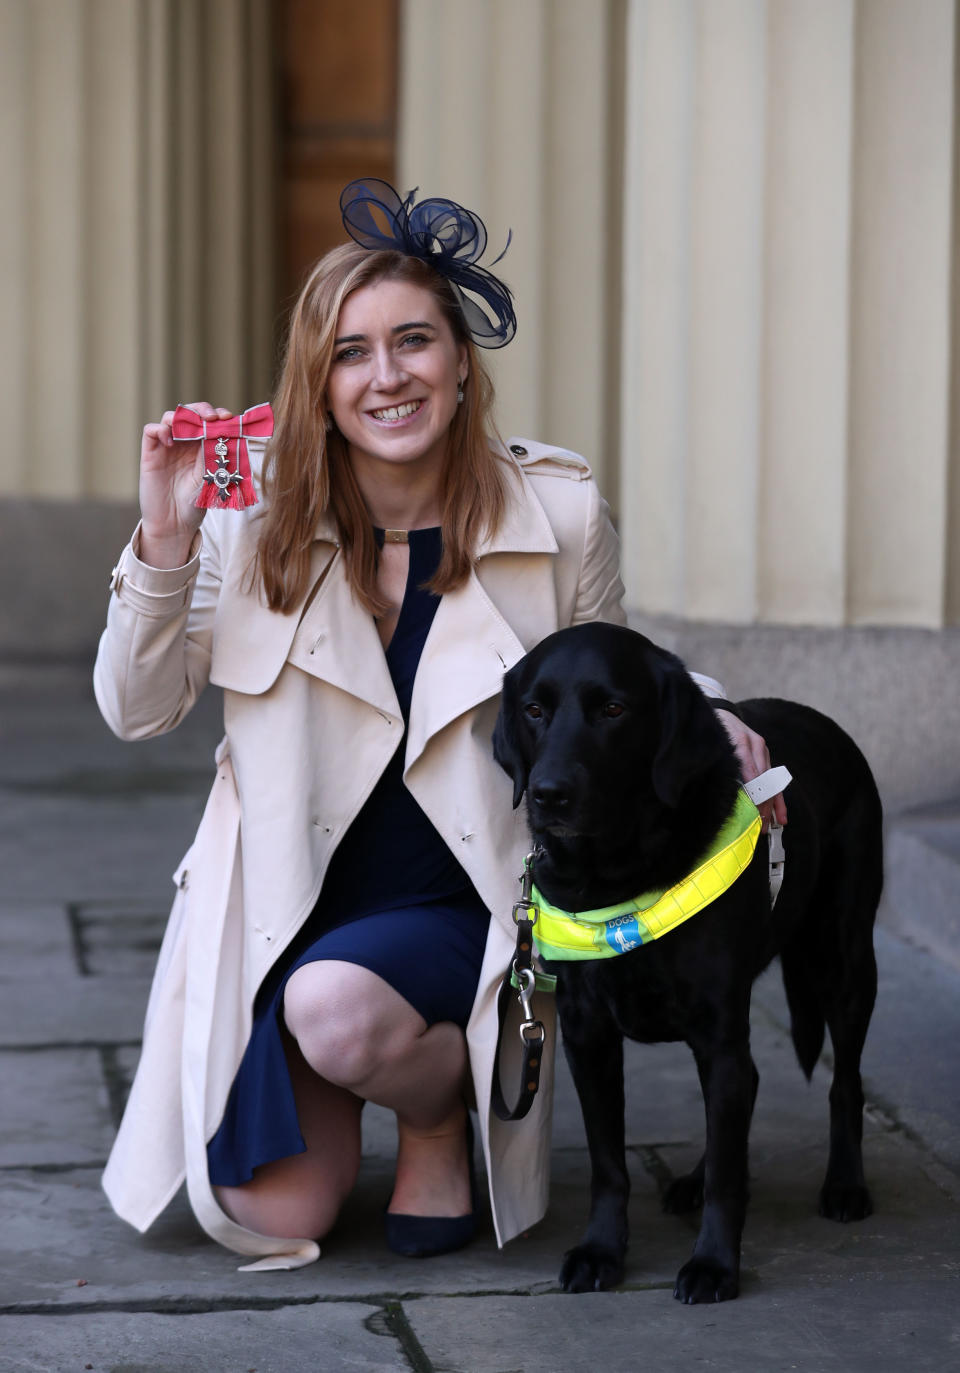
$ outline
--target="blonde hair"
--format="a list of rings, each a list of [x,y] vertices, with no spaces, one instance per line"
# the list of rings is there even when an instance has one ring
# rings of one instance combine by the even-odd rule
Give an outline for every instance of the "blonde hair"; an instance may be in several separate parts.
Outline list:
[[[375,616],[389,609],[377,586],[377,552],[371,520],[349,461],[346,443],[336,428],[328,428],[326,389],[333,358],[336,327],[342,304],[352,292],[381,280],[403,280],[428,290],[439,304],[457,342],[466,346],[469,368],[463,403],[458,405],[450,427],[440,492],[443,556],[428,589],[438,594],[457,588],[468,577],[475,548],[483,535],[495,533],[502,519],[506,501],[507,466],[487,442],[494,391],[449,284],[421,260],[395,251],[370,251],[352,243],[333,249],[314,266],[291,316],[284,363],[274,403],[277,427],[267,449],[263,478],[265,513],[254,566],[269,608],[284,612],[294,609],[309,591],[310,551],[318,519],[328,512],[336,524],[348,580],[359,602]]]

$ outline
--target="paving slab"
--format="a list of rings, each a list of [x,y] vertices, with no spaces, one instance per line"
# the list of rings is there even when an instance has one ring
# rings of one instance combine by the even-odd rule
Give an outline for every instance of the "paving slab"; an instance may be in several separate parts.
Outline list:
[[[891,929],[929,950],[960,973],[960,905],[955,898],[960,877],[960,808],[956,802],[902,814],[887,825],[884,839],[887,871],[884,923]]]
[[[317,1303],[268,1311],[233,1310],[198,1314],[90,1313],[80,1317],[0,1316],[0,1373],[77,1373],[80,1369],[103,1373],[308,1373],[409,1373],[410,1366],[396,1337],[386,1328],[382,1308],[358,1303]]]
[[[180,726],[169,735],[134,743],[116,740],[99,716],[90,681],[91,664],[81,677],[51,670],[25,686],[0,680],[0,868],[4,873],[4,900],[81,902],[155,894],[163,911],[174,896],[170,876],[192,840],[215,772],[213,754],[223,732],[221,693],[208,690]]]
[[[153,970],[167,916],[155,904],[134,900],[51,904],[26,901],[2,902],[0,912],[0,1045],[26,1046],[139,1040]]]
[[[71,903],[70,915],[82,971],[87,976],[130,977],[151,980],[168,917],[168,911],[158,909],[156,904],[125,901]]]
[[[56,794],[35,795],[0,792],[0,869],[4,874],[4,902],[35,901],[67,903],[129,898],[132,894],[159,893],[162,907],[172,901],[174,893],[171,877],[193,837],[202,814],[204,797],[193,792],[171,795],[142,795],[72,798]]]
[[[673,1373],[690,1367],[723,1373],[929,1373],[956,1366],[960,1327],[951,1280],[931,1277],[899,1285],[894,1307],[879,1300],[872,1284],[858,1280],[707,1306],[684,1307],[664,1291],[545,1295],[532,1300],[514,1297],[423,1299],[405,1302],[405,1314],[431,1369],[445,1373],[626,1373]]]
[[[582,1211],[582,1165],[559,1159],[551,1217],[529,1234],[498,1252],[487,1212],[481,1213],[479,1238],[464,1250],[432,1260],[404,1259],[385,1248],[383,1214],[392,1186],[393,1160],[365,1159],[359,1182],[335,1229],[323,1243],[320,1262],[292,1272],[239,1273],[241,1259],[216,1245],[198,1228],[182,1192],[145,1236],[114,1216],[100,1188],[100,1171],[94,1168],[57,1171],[0,1170],[0,1212],[5,1219],[0,1231],[0,1312],[143,1303],[157,1308],[186,1300],[209,1302],[303,1301],[321,1295],[334,1299],[420,1292],[531,1290],[554,1287],[558,1262]],[[649,1230],[660,1209],[653,1182],[638,1189],[631,1211],[637,1230]]]
[[[105,1073],[109,1075],[108,1085],[111,1097],[111,1107],[114,1114],[114,1126],[119,1126],[140,1057],[140,1045],[124,1047],[113,1047],[106,1051],[101,1051],[105,1056],[104,1063]]]
[[[0,1051],[0,1119],[4,1122],[0,1138],[0,1168],[104,1163],[114,1134],[101,1056],[97,1050],[59,1049],[27,1053]]]
[[[146,977],[93,978],[77,974],[69,979],[26,981],[6,973],[0,975],[0,1047],[4,1048],[140,1042],[150,983]]]
[[[68,912],[64,902],[43,903],[31,900],[12,904],[0,903],[0,976],[14,977],[18,980],[72,980],[79,971]]]
[[[134,743],[115,737],[101,717],[93,695],[93,659],[82,665],[47,666],[16,681],[0,673],[0,786],[27,795],[54,788],[63,796],[81,797],[86,791],[161,789],[174,776],[185,786],[193,773],[195,784],[203,787],[202,773],[212,774],[214,750],[223,733],[222,692],[209,687],[183,722],[171,733]]]

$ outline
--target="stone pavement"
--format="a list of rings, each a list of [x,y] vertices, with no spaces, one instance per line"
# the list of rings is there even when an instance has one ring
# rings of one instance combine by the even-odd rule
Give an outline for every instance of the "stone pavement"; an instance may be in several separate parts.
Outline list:
[[[908,942],[910,881],[890,881],[897,898],[877,936],[882,985],[864,1063],[868,1101],[864,1152],[877,1210],[863,1223],[841,1227],[816,1216],[816,1195],[825,1159],[828,1073],[822,1064],[807,1086],[793,1058],[776,971],[762,979],[755,998],[754,1047],[762,1078],[752,1137],[753,1196],[745,1235],[742,1298],[720,1306],[685,1308],[671,1298],[673,1278],[693,1242],[694,1222],[660,1213],[658,1191],[669,1174],[688,1168],[699,1152],[703,1115],[693,1065],[683,1046],[629,1047],[627,1118],[633,1170],[632,1241],[626,1283],[614,1293],[567,1296],[555,1284],[560,1255],[577,1238],[588,1200],[587,1160],[578,1110],[564,1069],[559,1079],[551,1212],[537,1229],[498,1252],[486,1216],[478,1241],[459,1254],[427,1261],[399,1260],[382,1243],[381,1212],[390,1188],[393,1128],[385,1112],[365,1111],[365,1161],[356,1192],[317,1265],[291,1273],[240,1274],[235,1257],[206,1240],[181,1197],[145,1237],[114,1218],[98,1186],[101,1169],[134,1066],[149,976],[172,890],[169,877],[199,818],[218,730],[214,698],[168,739],[130,746],[114,740],[98,720],[85,670],[53,666],[0,679],[0,1099],[0,1373],[35,1371],[289,1373],[300,1370],[442,1370],[446,1373],[541,1373],[697,1367],[725,1372],[940,1370],[960,1365],[960,969]],[[942,930],[949,930],[955,888],[944,879]],[[919,833],[916,816],[898,836],[908,848]],[[932,822],[941,853],[949,852],[941,815]]]

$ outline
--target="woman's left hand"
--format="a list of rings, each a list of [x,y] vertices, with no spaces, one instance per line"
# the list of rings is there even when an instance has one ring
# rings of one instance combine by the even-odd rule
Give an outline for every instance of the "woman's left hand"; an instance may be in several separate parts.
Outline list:
[[[765,740],[728,710],[718,708],[716,713],[732,742],[740,764],[741,774],[744,781],[749,781],[771,768],[771,761]],[[768,832],[771,820],[781,825],[787,824],[787,811],[783,795],[779,793],[769,800],[760,804],[758,810],[763,821],[763,832]]]

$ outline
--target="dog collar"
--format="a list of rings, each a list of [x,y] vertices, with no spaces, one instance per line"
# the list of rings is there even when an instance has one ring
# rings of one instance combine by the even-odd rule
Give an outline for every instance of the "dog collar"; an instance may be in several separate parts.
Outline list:
[[[532,898],[539,909],[533,935],[541,957],[552,960],[573,961],[615,957],[665,935],[709,905],[731,887],[752,860],[761,829],[761,819],[753,800],[740,788],[731,814],[721,827],[707,853],[691,873],[673,886],[648,892],[618,905],[581,912],[568,912],[553,906],[533,886]]]

